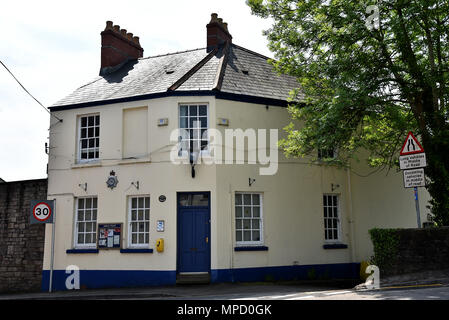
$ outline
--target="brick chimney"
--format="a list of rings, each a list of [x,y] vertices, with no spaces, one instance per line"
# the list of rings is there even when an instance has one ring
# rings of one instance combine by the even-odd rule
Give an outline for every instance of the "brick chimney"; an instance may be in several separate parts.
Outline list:
[[[139,37],[135,36],[131,33],[127,33],[127,29],[120,29],[120,26],[114,25],[112,21],[106,21],[106,27],[102,33],[101,31],[101,64],[100,75],[104,75],[119,69],[122,65],[131,60],[135,60],[143,56],[143,49],[140,45],[139,41]]]
[[[212,51],[215,47],[222,45],[226,42],[232,42],[232,37],[227,28],[227,23],[222,20],[216,13],[212,13],[210,22],[206,25],[207,29],[207,50],[208,52]]]

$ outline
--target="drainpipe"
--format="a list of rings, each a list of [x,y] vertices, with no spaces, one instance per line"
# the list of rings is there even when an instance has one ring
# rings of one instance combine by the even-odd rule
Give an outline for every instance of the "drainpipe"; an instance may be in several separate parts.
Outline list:
[[[233,253],[234,255],[233,246],[233,240],[232,242],[233,237],[233,233],[232,222],[233,222],[232,215],[233,201],[232,203],[233,196],[232,187],[230,183],[229,187],[230,199],[230,268],[231,278],[231,282],[234,283],[233,264]]]
[[[350,171],[350,167],[348,167],[347,169],[346,167],[347,175],[347,181],[348,187],[347,186],[348,191],[349,211],[350,234],[351,240],[351,262],[355,262],[356,257],[355,242],[354,221],[353,213],[352,198],[351,176]]]

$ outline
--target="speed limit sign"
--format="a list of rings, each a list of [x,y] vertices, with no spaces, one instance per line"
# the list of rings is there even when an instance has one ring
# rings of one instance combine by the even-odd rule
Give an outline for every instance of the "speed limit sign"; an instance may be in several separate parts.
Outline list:
[[[54,201],[52,200],[34,200],[32,201],[31,202],[31,209],[30,222],[31,224],[42,223],[52,223],[53,221],[54,209]]]

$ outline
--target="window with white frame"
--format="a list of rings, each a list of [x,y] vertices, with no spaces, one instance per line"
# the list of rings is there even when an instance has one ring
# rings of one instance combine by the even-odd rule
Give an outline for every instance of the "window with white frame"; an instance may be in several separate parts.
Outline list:
[[[129,210],[129,222],[128,241],[129,247],[148,247],[149,243],[149,230],[150,208],[150,197],[146,196],[136,196],[130,197]]]
[[[85,198],[78,198],[76,203],[76,207],[75,240],[75,247],[96,247],[97,212],[97,197],[87,197]]]
[[[207,150],[209,141],[207,134],[208,124],[208,106],[205,104],[183,104],[179,106],[179,127],[181,130],[185,130],[186,136],[180,136],[181,147],[178,154],[181,155],[185,152],[197,150],[199,152],[203,150]]]
[[[325,240],[331,242],[340,240],[340,230],[339,203],[339,199],[338,195],[329,195],[325,194],[323,197],[324,221]]]
[[[237,244],[261,244],[263,240],[262,202],[262,194],[258,193],[235,193],[235,219],[236,241]]]
[[[335,159],[336,157],[336,149],[330,148],[328,149],[319,149],[318,152],[318,158],[319,160],[328,159]]]
[[[100,123],[100,117],[97,113],[97,115],[91,115],[81,116],[79,119],[79,145],[78,156],[80,161],[84,161],[99,160],[99,145]]]

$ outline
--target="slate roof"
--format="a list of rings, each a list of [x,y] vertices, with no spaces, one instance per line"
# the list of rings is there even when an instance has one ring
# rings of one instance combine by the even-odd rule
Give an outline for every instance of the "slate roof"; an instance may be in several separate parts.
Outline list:
[[[231,44],[209,53],[203,48],[169,54],[143,58],[129,62],[113,73],[97,77],[87,84],[82,86],[63,99],[55,103],[50,109],[54,110],[91,105],[119,102],[128,99],[139,100],[163,94],[172,95],[180,94],[185,95],[206,93],[220,93],[235,96],[242,96],[271,99],[285,102],[289,96],[290,91],[298,87],[298,83],[294,77],[276,74],[271,65],[267,62],[268,58],[264,56],[234,44]]]

